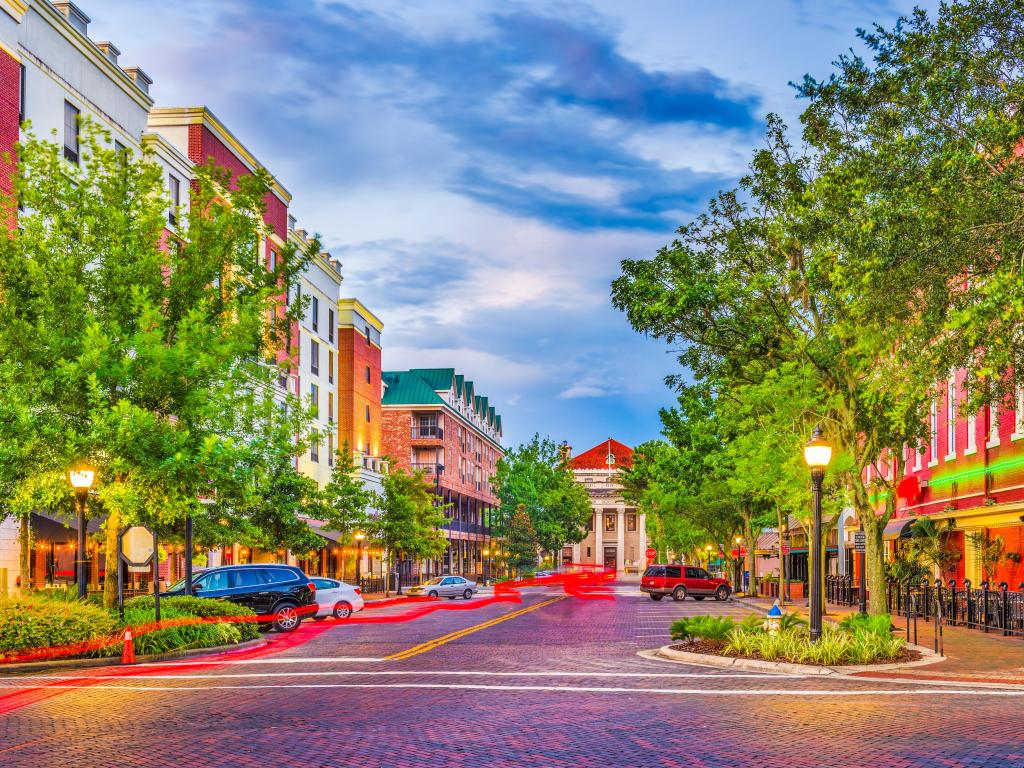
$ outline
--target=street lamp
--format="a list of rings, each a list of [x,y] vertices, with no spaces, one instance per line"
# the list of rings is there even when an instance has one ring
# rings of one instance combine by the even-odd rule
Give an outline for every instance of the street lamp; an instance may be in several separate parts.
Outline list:
[[[821,536],[822,519],[821,506],[821,495],[824,472],[831,459],[833,449],[830,443],[824,439],[820,425],[815,427],[810,440],[804,447],[804,459],[811,471],[813,503],[813,521],[811,549],[810,600],[810,641],[815,642],[820,638],[822,631],[822,574],[823,558]]]
[[[736,545],[735,576],[734,592],[739,592],[742,585],[742,554],[741,545],[743,540],[742,536],[737,535],[734,540]]]
[[[356,579],[357,587],[360,583],[361,573],[362,545],[366,535],[362,532],[356,532],[354,536],[357,543]]]
[[[491,572],[489,556],[491,551],[487,548],[482,549],[482,556],[484,557],[485,567],[485,575],[484,577],[485,585],[487,584],[490,578],[490,570]]]
[[[95,477],[95,471],[91,466],[80,464],[68,471],[68,480],[75,493],[78,506],[78,556],[76,572],[78,598],[83,599],[87,597],[86,552],[86,522],[85,517],[88,494],[93,484]]]
[[[711,567],[711,555],[712,547],[710,544],[705,546],[707,561],[707,568],[710,573]]]

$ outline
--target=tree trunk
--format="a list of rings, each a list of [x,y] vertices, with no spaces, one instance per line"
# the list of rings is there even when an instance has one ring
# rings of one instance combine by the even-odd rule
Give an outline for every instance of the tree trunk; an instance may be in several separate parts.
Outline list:
[[[875,517],[870,508],[863,517],[860,509],[857,516],[863,521],[866,541],[864,563],[866,582],[868,593],[867,609],[870,614],[880,614],[886,612],[886,587],[884,569],[884,550],[883,533],[885,525],[883,518]]]
[[[117,538],[121,525],[119,512],[111,508],[107,517],[105,537],[105,575],[103,601],[105,607],[112,608],[117,606],[117,578],[120,567]]]
[[[753,514],[746,510],[743,517],[744,521],[744,537],[747,544],[746,549],[745,567],[749,575],[749,581],[750,589],[754,591],[756,579],[756,551],[757,535],[755,532],[753,522]],[[742,582],[742,574],[741,572],[740,577]],[[742,583],[736,587],[741,587]]]
[[[26,515],[20,519],[19,544],[19,564],[20,592],[25,593],[32,591],[31,568],[31,562],[33,551],[33,540],[30,521],[30,517]]]

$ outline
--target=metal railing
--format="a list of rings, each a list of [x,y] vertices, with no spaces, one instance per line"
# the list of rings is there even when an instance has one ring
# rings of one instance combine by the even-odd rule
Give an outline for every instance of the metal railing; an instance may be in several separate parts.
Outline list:
[[[411,466],[413,470],[422,470],[426,476],[438,476],[444,474],[444,465],[433,463],[412,463]]]
[[[917,582],[891,582],[887,584],[887,608],[891,614],[923,619],[927,622],[940,615],[946,624],[977,629],[987,632],[996,631],[1006,636],[1024,636],[1024,583],[1020,584],[1017,591],[1010,591],[1007,581],[1001,582],[996,589],[990,589],[988,580],[982,581],[976,589],[967,578],[958,586],[955,579],[944,583],[937,579],[934,583],[924,580]]]
[[[368,578],[364,577],[359,579],[359,585],[363,594],[381,593],[385,591],[385,579],[381,577],[372,577]]]
[[[442,426],[421,426],[421,427],[412,427],[412,439],[435,439],[442,440],[444,435]]]
[[[825,591],[826,601],[839,605],[851,606],[859,604],[859,584],[849,575],[826,576],[825,583]]]

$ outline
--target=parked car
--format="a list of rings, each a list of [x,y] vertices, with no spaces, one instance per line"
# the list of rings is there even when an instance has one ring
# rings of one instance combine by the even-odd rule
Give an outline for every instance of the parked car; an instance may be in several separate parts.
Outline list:
[[[313,617],[316,621],[321,621],[331,616],[337,619],[345,619],[364,608],[364,600],[361,594],[361,588],[338,580],[318,577],[312,579],[316,589],[316,599],[319,609]]]
[[[553,576],[557,575],[558,572],[554,570],[539,570],[533,575],[537,578],[541,578]]]
[[[258,616],[275,616],[267,625],[280,632],[291,632],[299,626],[303,616],[316,612],[316,585],[300,568],[282,564],[251,564],[223,566],[209,569],[193,577],[191,593],[198,597],[227,600],[252,609]],[[183,578],[161,595],[168,597],[190,594]]]
[[[418,586],[414,586],[406,589],[406,594],[412,596],[447,597],[452,600],[459,596],[468,600],[480,589],[476,583],[461,576],[444,576],[433,578]]]
[[[641,591],[650,595],[651,599],[657,601],[670,594],[676,602],[685,599],[688,595],[699,601],[708,596],[713,596],[716,600],[725,601],[732,592],[728,580],[711,576],[704,568],[694,566],[672,565],[651,565],[644,573],[641,580]]]

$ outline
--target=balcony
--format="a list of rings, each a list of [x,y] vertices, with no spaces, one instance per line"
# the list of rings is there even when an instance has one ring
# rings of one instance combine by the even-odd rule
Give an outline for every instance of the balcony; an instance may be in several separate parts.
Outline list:
[[[413,471],[423,471],[424,475],[428,477],[437,477],[443,475],[444,471],[444,466],[436,463],[412,463],[410,466]]]
[[[411,436],[413,440],[443,440],[444,435],[442,426],[414,426],[412,430]]]

